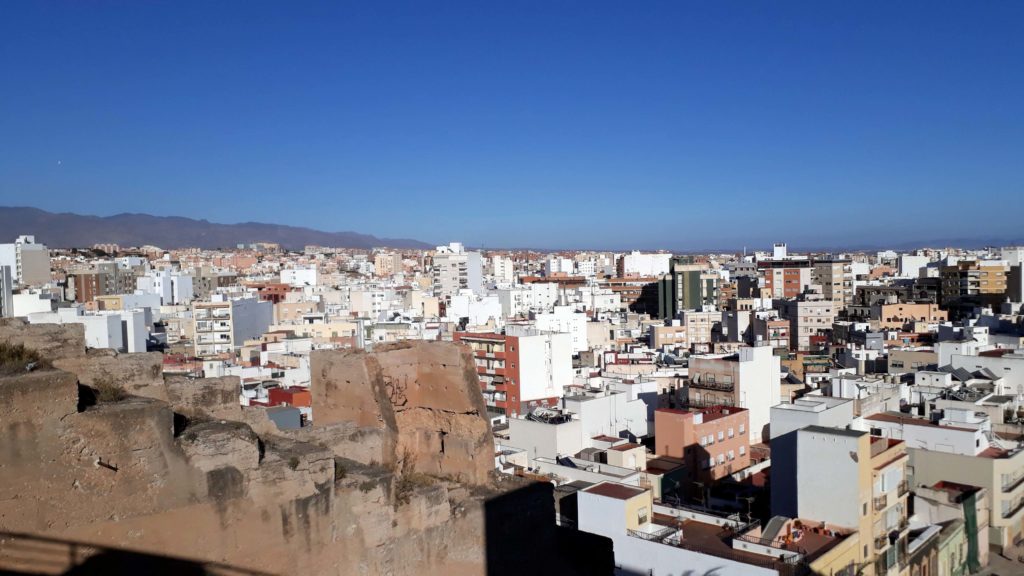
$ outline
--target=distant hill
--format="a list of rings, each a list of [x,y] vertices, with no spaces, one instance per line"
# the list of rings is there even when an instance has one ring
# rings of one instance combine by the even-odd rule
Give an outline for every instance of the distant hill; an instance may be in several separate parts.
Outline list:
[[[0,243],[10,242],[19,235],[34,235],[38,242],[57,248],[88,247],[98,243],[114,243],[123,246],[152,245],[167,249],[188,247],[211,248],[229,248],[241,243],[274,242],[287,249],[299,250],[308,245],[350,248],[392,247],[397,248],[431,248],[430,244],[410,239],[381,238],[357,232],[326,232],[300,227],[251,222],[235,224],[222,224],[180,217],[167,217],[127,213],[106,217],[51,212],[27,207],[0,207]]]

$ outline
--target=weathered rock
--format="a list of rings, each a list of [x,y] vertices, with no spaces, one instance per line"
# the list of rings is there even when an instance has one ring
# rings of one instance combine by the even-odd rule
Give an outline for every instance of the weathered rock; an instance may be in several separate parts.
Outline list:
[[[387,461],[385,454],[385,432],[379,427],[358,426],[351,422],[340,422],[334,424],[306,427],[296,430],[276,431],[276,426],[273,433],[317,445],[328,449],[336,456],[343,457],[363,464],[380,463]],[[388,450],[394,450],[392,442]],[[263,411],[253,410],[258,413]]]
[[[396,466],[402,470],[456,478],[474,484],[486,484],[493,465],[493,443],[473,362],[468,350],[454,344],[438,342],[405,342],[377,348],[370,354],[359,351],[315,351],[311,359],[316,426],[348,421],[362,427],[377,428],[383,432],[383,463]]]
[[[250,480],[259,466],[260,456],[260,440],[248,425],[234,422],[218,421],[201,423],[187,427],[180,438],[180,444],[189,463],[205,475],[206,496],[221,504],[230,499],[243,497],[248,494]]]
[[[127,394],[167,401],[168,397],[162,371],[162,354],[158,352],[123,354],[111,349],[91,349],[85,355],[60,358],[53,361],[53,366],[76,375],[80,383],[94,388],[110,386],[121,389]]]
[[[0,524],[18,518],[26,522],[36,514],[35,504],[27,504],[35,500],[31,495],[45,493],[46,480],[57,471],[63,450],[61,435],[62,419],[77,413],[77,382],[72,374],[56,370],[42,370],[11,377],[0,378],[0,502],[14,503],[13,499],[24,498],[25,502],[16,512],[13,505],[0,506]]]
[[[0,531],[33,532],[114,547],[223,563],[268,574],[380,574],[430,576],[501,574],[510,554],[525,558],[542,557],[561,574],[611,572],[607,570],[572,570],[571,565],[552,560],[559,551],[549,529],[554,516],[549,492],[538,509],[530,493],[521,505],[507,500],[497,515],[489,503],[504,493],[493,486],[468,488],[449,479],[457,476],[482,485],[492,459],[486,419],[470,360],[452,345],[408,345],[367,354],[331,356],[320,366],[327,379],[314,376],[314,385],[323,384],[333,405],[312,428],[276,434],[264,415],[243,414],[238,406],[238,379],[168,378],[168,398],[176,405],[139,395],[80,408],[76,375],[53,369],[0,378]],[[107,363],[126,357],[82,352],[78,361],[62,364],[87,375]],[[522,510],[530,512],[513,528],[501,531],[493,525]],[[331,382],[347,376],[350,382],[339,391]],[[348,453],[375,466],[338,458]],[[498,549],[491,550],[492,533],[501,535]],[[187,426],[174,416],[176,411],[190,416]],[[254,421],[257,429],[236,421],[240,417]],[[147,383],[133,389],[138,392],[157,388]]]
[[[51,361],[56,359],[84,355],[86,351],[84,325],[78,324],[30,324],[19,318],[2,318],[0,322],[0,342],[15,344],[21,344],[30,349],[38,351],[43,357]]]
[[[242,410],[239,399],[241,391],[240,380],[237,376],[228,376],[213,378],[193,378],[185,376],[174,375],[165,377],[165,384],[170,401],[176,412],[190,418],[205,420],[218,420],[222,419],[238,421],[242,420]]]

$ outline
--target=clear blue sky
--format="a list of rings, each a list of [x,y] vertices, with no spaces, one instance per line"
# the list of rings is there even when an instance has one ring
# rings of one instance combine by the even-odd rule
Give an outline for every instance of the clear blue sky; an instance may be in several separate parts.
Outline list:
[[[141,2],[4,2],[0,12],[0,204],[104,215],[127,212],[181,215],[222,222],[263,221],[491,246],[689,248],[767,245],[773,240],[820,245],[1022,235],[1024,208],[1024,2],[551,2]]]

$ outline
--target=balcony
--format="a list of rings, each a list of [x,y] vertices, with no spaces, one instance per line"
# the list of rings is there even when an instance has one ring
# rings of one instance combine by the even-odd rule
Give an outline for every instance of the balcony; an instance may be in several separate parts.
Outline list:
[[[897,490],[898,497],[901,497],[905,495],[909,492],[909,484],[907,480],[904,480],[899,483]]]
[[[1002,492],[1010,492],[1014,490],[1023,484],[1024,484],[1024,474],[1021,474],[1018,478],[1012,479],[1002,485]]]
[[[1019,512],[1024,506],[1024,498],[1011,505],[1009,509],[1001,514],[1002,518],[1009,518],[1013,516]]]
[[[888,537],[885,535],[875,537],[874,542],[875,550],[879,551],[883,549],[887,546],[888,542]]]
[[[689,381],[689,388],[719,391],[730,392],[734,391],[734,383],[730,381],[717,381],[713,378],[709,379],[705,378],[704,379],[699,378]]]
[[[885,509],[888,505],[888,497],[887,493],[882,495],[874,498],[873,505],[875,511],[881,511]]]

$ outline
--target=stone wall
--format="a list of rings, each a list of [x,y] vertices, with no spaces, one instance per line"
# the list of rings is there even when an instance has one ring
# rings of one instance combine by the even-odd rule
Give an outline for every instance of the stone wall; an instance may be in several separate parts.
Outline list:
[[[0,379],[0,531],[26,532],[278,574],[500,575],[511,572],[518,556],[542,558],[561,574],[590,574],[561,556],[551,497],[524,486],[496,486],[490,477],[492,444],[470,357],[451,344],[419,344],[389,347],[375,353],[315,353],[315,426],[296,431],[278,431],[255,411],[238,408],[238,380],[170,378],[163,384],[144,371],[155,364],[152,355],[86,353],[74,326],[58,327],[73,334],[39,332],[29,325],[24,339],[10,323],[2,324],[0,335],[54,353],[54,367]],[[82,396],[108,372],[124,395]],[[530,512],[510,524],[511,516],[525,509]],[[4,547],[0,545],[0,572],[4,565]]]
[[[467,348],[444,342],[404,342],[376,348],[372,354],[359,351],[314,351],[311,360],[316,425],[321,426],[350,421],[361,427],[379,430],[382,438],[383,463],[405,470],[440,476],[448,476],[473,484],[487,484],[493,469],[493,443],[473,360]]]

